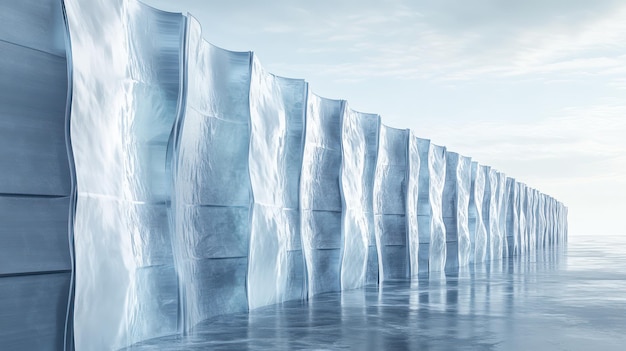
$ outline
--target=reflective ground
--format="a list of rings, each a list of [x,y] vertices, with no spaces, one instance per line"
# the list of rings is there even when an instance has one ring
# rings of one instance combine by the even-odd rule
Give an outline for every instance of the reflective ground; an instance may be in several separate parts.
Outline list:
[[[306,303],[291,303],[259,309],[247,314],[222,316],[202,323],[191,336],[160,338],[136,345],[133,350],[437,350],[626,350],[626,236],[571,237],[567,253],[545,253],[533,259],[514,259],[442,279],[421,279],[417,281],[386,283],[382,288],[370,287],[360,290],[321,295]]]

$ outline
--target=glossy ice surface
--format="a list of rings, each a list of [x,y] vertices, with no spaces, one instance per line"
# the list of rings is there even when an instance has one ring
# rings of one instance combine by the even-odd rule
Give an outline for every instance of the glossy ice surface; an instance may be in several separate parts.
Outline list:
[[[626,256],[623,249],[626,245],[626,236],[603,236],[572,237],[568,252],[546,251],[535,259],[510,258],[499,265],[472,268],[466,275],[436,279],[385,283],[380,290],[374,286],[352,291],[319,295],[306,303],[295,302],[259,309],[246,314],[229,315],[204,322],[188,337],[173,336],[146,342],[130,349],[135,350],[285,350],[300,349],[331,350],[352,349],[377,350],[622,350],[626,340],[623,328],[626,323]]]

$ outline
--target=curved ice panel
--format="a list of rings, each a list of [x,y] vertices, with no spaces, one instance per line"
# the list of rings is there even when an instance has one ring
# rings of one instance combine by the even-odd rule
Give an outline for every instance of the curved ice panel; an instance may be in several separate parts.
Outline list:
[[[169,189],[167,185],[166,158],[167,143],[176,117],[180,86],[181,47],[183,40],[184,17],[180,14],[161,12],[131,0],[91,2],[88,6],[78,0],[66,0],[65,6],[72,51],[72,95],[70,129],[77,180],[77,198],[74,228],[76,259],[76,293],[74,313],[75,341],[76,349],[117,349],[148,338],[174,333],[177,329],[177,286],[167,222],[167,205]]]
[[[378,279],[378,262],[375,235],[373,204],[373,192],[380,124],[380,119],[378,115],[361,113],[350,109],[346,105],[342,120],[342,133],[341,137],[342,149],[341,184],[344,211],[342,220],[343,248],[341,267],[341,290],[357,288],[370,283],[376,283]]]
[[[300,224],[298,192],[301,167],[307,85],[303,80],[278,77],[265,71],[255,56],[253,60],[250,88],[250,120],[251,125],[249,163],[253,200],[250,229],[250,243],[247,286],[249,305],[252,308],[306,297],[304,261],[300,236]]]
[[[515,255],[516,241],[516,233],[518,225],[518,221],[516,211],[517,207],[516,206],[517,199],[516,184],[515,179],[507,177],[506,180],[506,188],[505,192],[506,202],[506,223],[507,257]]]
[[[408,160],[408,172],[406,199],[407,233],[407,237],[409,249],[410,272],[413,277],[419,274],[419,252],[420,242],[418,216],[419,186],[420,162],[419,148],[418,145],[419,139],[411,132],[409,137]]]
[[[444,272],[446,257],[446,230],[443,220],[442,207],[444,185],[446,178],[446,147],[435,145],[431,143],[428,158],[428,163],[430,179],[429,182],[429,199],[431,211],[430,236],[429,265],[429,272]]]
[[[470,237],[470,262],[475,263],[481,263],[486,260],[487,246],[487,234],[483,218],[483,205],[485,194],[485,177],[486,179],[485,167],[478,164],[474,160],[471,164],[471,171],[472,175],[470,195],[470,202],[468,210]]]
[[[483,223],[485,228],[486,236],[486,254],[485,261],[491,261],[492,259],[491,252],[492,254],[492,237],[491,228],[492,230],[491,217],[494,210],[491,204],[493,203],[492,199],[494,195],[491,188],[491,175],[492,169],[490,166],[482,165],[480,166],[482,173],[483,171],[485,181],[484,194],[482,206],[482,215]]]
[[[489,219],[488,224],[489,228],[488,232],[489,250],[489,260],[498,260],[502,259],[502,242],[499,222],[500,218],[501,196],[502,195],[499,180],[499,172],[492,168],[489,171],[489,192],[490,196],[489,203]]]
[[[174,253],[179,284],[180,313],[183,330],[188,330],[200,321],[214,315],[248,310],[246,292],[246,275],[248,267],[248,245],[250,238],[250,205],[251,201],[250,178],[248,168],[250,136],[250,120],[249,99],[251,60],[251,52],[232,52],[218,48],[203,40],[201,26],[195,18],[189,16],[186,34],[186,67],[184,75],[184,107],[180,114],[173,140],[172,228]]]
[[[430,185],[429,155],[431,146],[430,140],[426,139],[417,138],[417,144],[418,154],[420,161],[418,175],[418,189],[417,210],[418,236],[419,240],[418,257],[418,272],[427,273],[429,270],[429,258],[431,230],[431,221],[432,213],[429,196]],[[412,272],[413,275],[417,272]]]
[[[410,133],[408,129],[396,129],[381,124],[380,131],[373,193],[376,240],[378,249],[379,271],[379,281],[405,278],[409,276],[409,250],[407,240],[406,202],[409,137]]]
[[[340,187],[340,172],[342,160],[341,139],[341,122],[345,101],[325,99],[309,92],[308,95],[305,128],[304,151],[300,183],[301,233],[306,265],[309,297],[324,292],[339,291],[341,286],[340,279],[341,251],[343,242],[341,237],[342,217],[342,203]]]
[[[498,216],[497,223],[499,235],[500,244],[498,248],[499,252],[499,259],[501,258],[508,257],[508,240],[506,234],[506,214],[507,204],[508,196],[507,198],[506,178],[507,178],[505,174],[501,172],[497,172],[496,175],[498,185],[497,188],[497,212]]]
[[[468,265],[469,261],[469,252],[470,248],[468,219],[469,194],[471,182],[471,159],[452,152],[446,152],[446,175],[443,196],[442,212],[446,231],[446,261],[445,268],[446,272],[454,273],[458,271],[458,268]]]

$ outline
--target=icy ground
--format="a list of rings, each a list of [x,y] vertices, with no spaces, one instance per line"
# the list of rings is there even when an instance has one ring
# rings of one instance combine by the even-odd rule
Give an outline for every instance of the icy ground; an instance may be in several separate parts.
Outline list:
[[[186,337],[174,336],[151,340],[135,346],[132,350],[341,350],[623,350],[626,343],[626,236],[571,236],[567,254],[551,254],[528,260],[514,258],[502,264],[475,270],[459,277],[449,277],[444,281],[422,279],[413,284],[403,281],[388,283],[380,290],[372,285],[364,289],[318,295],[307,303],[293,302],[259,309],[247,314],[221,316],[202,323],[193,334]]]

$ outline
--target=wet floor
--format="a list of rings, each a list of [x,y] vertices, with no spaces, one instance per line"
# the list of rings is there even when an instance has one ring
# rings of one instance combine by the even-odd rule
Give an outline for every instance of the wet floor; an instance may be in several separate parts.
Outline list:
[[[458,277],[447,277],[443,279],[421,279],[411,282],[399,281],[352,291],[319,295],[308,302],[292,302],[255,310],[248,314],[220,316],[200,324],[192,335],[167,337],[151,340],[135,346],[131,350],[621,350],[626,350],[626,236],[571,237],[567,252],[547,252],[530,259],[513,259],[460,273]]]

